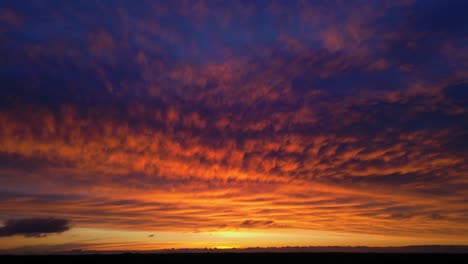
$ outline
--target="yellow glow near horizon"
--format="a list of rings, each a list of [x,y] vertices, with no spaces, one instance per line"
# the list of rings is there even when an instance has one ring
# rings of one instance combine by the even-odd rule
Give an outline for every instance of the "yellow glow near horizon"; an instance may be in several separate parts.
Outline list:
[[[226,250],[236,248],[235,246],[217,246],[214,248],[222,250]]]
[[[154,232],[93,228],[76,228],[59,235],[50,235],[44,238],[26,238],[19,236],[4,238],[0,238],[0,249],[4,250],[21,247],[47,249],[55,251],[64,251],[77,249],[88,250],[152,250],[177,248],[200,248],[225,249],[255,247],[315,246],[398,246],[430,244],[468,244],[468,239],[445,239],[429,238],[425,239],[409,237],[394,237],[379,235],[367,235],[333,232],[298,230],[287,230],[283,229],[273,230],[259,230],[251,231],[238,230],[207,232]]]

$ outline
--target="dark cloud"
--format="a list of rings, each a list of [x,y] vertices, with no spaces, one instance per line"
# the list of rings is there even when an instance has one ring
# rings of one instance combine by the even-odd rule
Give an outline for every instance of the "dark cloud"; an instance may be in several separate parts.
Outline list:
[[[262,228],[274,225],[274,221],[268,220],[246,220],[242,222],[240,226],[242,227],[253,228]]]
[[[39,238],[44,237],[52,233],[62,233],[70,229],[69,225],[69,221],[65,219],[55,218],[27,218],[25,219],[11,219],[4,222],[4,226],[0,228],[0,236],[7,236],[22,235],[25,237],[30,237]]]

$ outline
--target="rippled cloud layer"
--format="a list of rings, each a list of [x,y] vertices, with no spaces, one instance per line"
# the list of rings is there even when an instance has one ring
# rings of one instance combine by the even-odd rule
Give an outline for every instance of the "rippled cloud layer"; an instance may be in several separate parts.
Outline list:
[[[0,5],[0,170],[0,218],[7,219],[53,216],[68,219],[78,226],[153,231],[191,231],[299,229],[396,236],[458,238],[468,238],[468,122],[468,20],[465,15],[468,5],[463,1],[402,1],[235,1],[223,4],[218,1],[101,1],[95,3],[50,1],[3,1]]]

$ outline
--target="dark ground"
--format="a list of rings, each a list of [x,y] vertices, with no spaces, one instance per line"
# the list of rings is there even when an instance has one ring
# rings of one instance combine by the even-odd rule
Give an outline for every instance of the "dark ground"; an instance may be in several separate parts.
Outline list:
[[[0,263],[54,263],[69,264],[78,263],[82,264],[99,263],[187,263],[241,263],[245,262],[266,263],[374,263],[468,263],[468,254],[436,254],[404,253],[184,253],[172,254],[168,253],[166,254],[125,254],[103,255],[53,255],[49,256],[45,255],[29,256],[0,256]]]

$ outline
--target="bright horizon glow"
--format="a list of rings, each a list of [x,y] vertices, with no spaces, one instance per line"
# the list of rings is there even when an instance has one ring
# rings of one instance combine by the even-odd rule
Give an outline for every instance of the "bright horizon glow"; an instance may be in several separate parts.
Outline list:
[[[57,246],[58,251],[82,250],[115,251],[122,251],[129,250],[133,251],[146,250],[179,249],[202,249],[206,248],[215,249],[237,249],[257,247],[297,247],[320,246],[375,246],[379,247],[421,245],[466,245],[468,242],[467,238],[451,239],[430,238],[392,237],[381,235],[368,235],[332,232],[295,230],[224,231],[206,232],[153,232],[90,228],[81,228],[77,227],[68,232],[60,235],[51,235],[43,239],[25,238],[17,236],[12,238],[0,238],[0,248],[4,250],[13,249],[21,245],[34,250],[37,247],[52,250]]]

